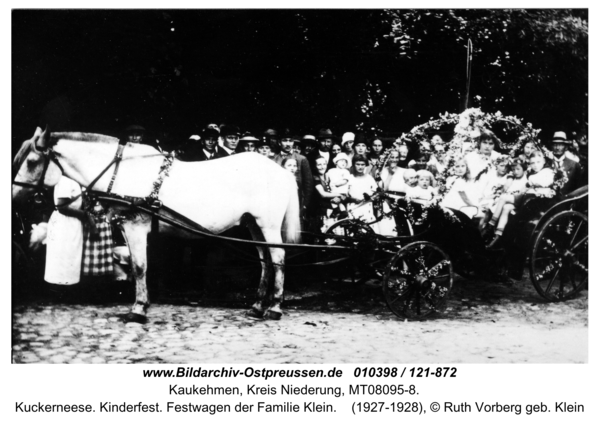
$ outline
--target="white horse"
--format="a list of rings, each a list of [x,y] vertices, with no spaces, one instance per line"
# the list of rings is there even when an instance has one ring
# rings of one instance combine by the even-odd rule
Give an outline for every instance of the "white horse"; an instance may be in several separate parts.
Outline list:
[[[243,216],[253,216],[248,225],[253,239],[273,244],[298,242],[300,231],[299,206],[296,182],[292,174],[261,155],[248,153],[206,162],[182,162],[175,159],[160,189],[158,198],[164,206],[182,215],[213,233],[218,234],[240,223]],[[118,139],[102,135],[82,133],[50,133],[46,130],[23,143],[14,163],[19,169],[15,182],[37,185],[42,177],[44,186],[51,187],[57,183],[61,173],[86,187],[111,163],[117,150]],[[152,191],[165,157],[152,147],[138,144],[127,144],[123,151],[123,156],[111,193],[133,197],[147,197]],[[151,216],[145,213],[130,213],[122,225],[132,254],[132,271],[136,284],[136,300],[127,318],[134,321],[145,321],[149,301],[146,280],[147,258],[147,236],[151,228]],[[262,268],[257,300],[250,311],[255,315],[278,320],[282,314],[280,306],[283,298],[285,249],[275,246],[257,246]],[[113,175],[114,163],[93,186],[93,191],[106,192]],[[168,233],[189,238],[198,236],[160,221],[158,233]],[[13,200],[22,199],[33,191],[29,186],[14,184],[12,191]],[[122,213],[123,206],[111,205],[109,213]],[[273,272],[274,276],[273,290],[268,289]]]

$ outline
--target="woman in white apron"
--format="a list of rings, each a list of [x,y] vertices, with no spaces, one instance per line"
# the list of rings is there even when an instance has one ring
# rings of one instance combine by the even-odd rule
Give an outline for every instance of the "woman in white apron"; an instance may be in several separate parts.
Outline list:
[[[51,216],[48,223],[45,280],[50,283],[64,285],[70,285],[78,283],[80,279],[83,245],[83,229],[82,220],[87,218],[85,212],[81,210],[82,202],[80,185],[70,179],[62,176],[54,190],[54,201],[56,209]]]

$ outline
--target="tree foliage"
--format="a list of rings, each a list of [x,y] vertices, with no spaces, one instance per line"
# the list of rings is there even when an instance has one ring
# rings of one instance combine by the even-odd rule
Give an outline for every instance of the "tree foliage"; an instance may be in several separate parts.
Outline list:
[[[581,130],[587,122],[588,23],[587,10],[451,10],[419,10],[17,10],[13,12],[13,123],[16,143],[31,134],[42,107],[54,97],[66,93],[74,101],[79,129],[114,134],[134,120],[176,144],[209,122],[231,122],[258,133],[268,127],[289,127],[301,133],[328,126],[338,133],[348,130],[403,132],[444,112],[459,113],[466,83],[466,42],[471,39],[475,48],[471,87],[472,105],[521,117],[544,129],[543,135],[555,129]]]

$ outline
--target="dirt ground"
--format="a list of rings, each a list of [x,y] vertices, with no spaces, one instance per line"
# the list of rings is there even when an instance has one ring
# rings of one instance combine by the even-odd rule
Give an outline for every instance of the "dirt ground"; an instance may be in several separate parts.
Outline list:
[[[38,284],[24,292],[16,288],[13,303],[13,362],[18,363],[167,363],[215,362],[222,363],[251,362],[312,363],[356,362],[527,363],[588,362],[588,291],[584,291],[576,298],[562,303],[546,303],[536,292],[527,279],[514,283],[503,283],[457,277],[445,311],[426,321],[413,322],[394,315],[386,306],[379,283],[376,279],[353,284],[347,271],[345,279],[333,281],[331,276],[343,276],[344,266],[330,268],[288,267],[284,313],[281,321],[264,321],[246,317],[246,311],[253,302],[260,270],[255,264],[212,259],[210,267],[189,266],[192,275],[159,268],[150,269],[149,286],[153,303],[145,325],[121,323],[118,316],[128,311],[133,298],[133,286],[84,281],[78,286],[49,291],[47,284]]]

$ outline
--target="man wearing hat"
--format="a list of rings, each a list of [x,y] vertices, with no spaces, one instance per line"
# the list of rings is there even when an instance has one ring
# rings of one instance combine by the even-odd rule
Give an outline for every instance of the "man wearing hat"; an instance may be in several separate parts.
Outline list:
[[[334,156],[331,152],[331,148],[333,144],[334,136],[330,129],[320,129],[317,136],[318,142],[318,149],[314,149],[308,157],[311,164],[314,167],[317,158],[322,157],[327,160],[327,170],[335,167],[333,160]]]
[[[561,189],[560,193],[564,195],[574,190],[579,187],[581,172],[581,165],[577,162],[567,156],[567,145],[573,145],[571,141],[567,139],[566,133],[563,131],[558,131],[554,133],[552,144],[552,149],[555,163],[560,167],[561,165],[564,170],[568,179],[564,186]]]
[[[309,134],[302,136],[301,145],[301,154],[308,158],[316,151],[317,142],[315,136]]]
[[[202,131],[199,141],[194,140],[192,144],[181,153],[178,158],[183,161],[202,161],[211,160],[227,156],[227,153],[222,148],[218,146],[219,130],[209,126]]]
[[[258,141],[256,149],[258,153],[270,159],[274,158],[274,153],[271,148],[270,144],[263,138],[263,139]]]
[[[144,127],[138,124],[133,124],[125,127],[125,138],[127,142],[135,144],[145,144],[153,147],[157,149],[162,152],[159,141],[156,139],[153,140],[146,137],[145,133],[146,131]]]
[[[238,127],[234,125],[224,125],[221,129],[220,133],[223,140],[223,144],[222,148],[227,155],[227,156],[235,154],[239,142],[240,136],[240,131]]]
[[[134,124],[128,126],[125,130],[126,134],[127,142],[138,144],[142,143],[144,136],[145,128],[140,125]]]
[[[299,189],[300,194],[301,218],[305,216],[305,212],[310,203],[313,190],[313,179],[311,169],[308,160],[303,156],[293,152],[294,140],[292,135],[288,128],[282,132],[279,142],[281,152],[273,157],[273,159],[278,165],[283,166],[283,160],[289,157],[295,159],[298,165],[298,170],[296,173],[296,179]]]
[[[271,159],[275,155],[279,153],[279,137],[277,131],[274,129],[267,129],[263,134],[263,140],[269,144],[271,151],[271,156],[270,154]]]

